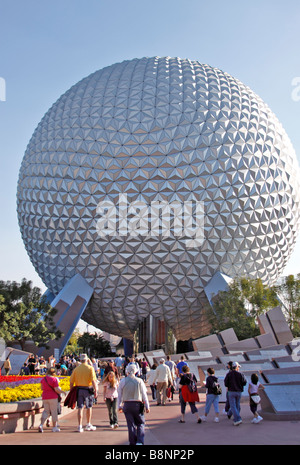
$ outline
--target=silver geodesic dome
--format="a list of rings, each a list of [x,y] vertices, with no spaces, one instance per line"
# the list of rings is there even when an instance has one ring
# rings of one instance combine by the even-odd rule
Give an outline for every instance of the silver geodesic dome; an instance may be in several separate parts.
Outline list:
[[[263,279],[265,283],[274,283],[285,265],[293,249],[299,229],[299,208],[300,204],[299,169],[291,143],[278,120],[263,101],[241,82],[222,71],[187,59],[155,57],[129,60],[107,67],[88,76],[62,95],[41,120],[28,145],[20,170],[17,198],[19,224],[26,249],[35,268],[48,289],[57,294],[74,274],[80,273],[94,289],[94,294],[83,316],[85,321],[110,333],[130,338],[140,322],[150,314],[166,321],[173,330],[177,339],[197,338],[203,334],[205,325],[202,309],[205,298],[204,288],[217,271],[233,277],[240,275]],[[193,227],[179,231],[182,217],[169,210],[170,205],[181,206],[190,202],[202,204],[202,239],[193,243]],[[150,234],[151,209],[163,204],[167,207],[156,219],[156,234]],[[191,221],[198,225],[196,212]]]

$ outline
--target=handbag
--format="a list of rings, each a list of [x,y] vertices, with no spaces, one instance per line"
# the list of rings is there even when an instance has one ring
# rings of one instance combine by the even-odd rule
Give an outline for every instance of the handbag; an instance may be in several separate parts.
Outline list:
[[[256,394],[254,395],[252,395],[251,398],[252,399],[254,403],[259,404],[261,400],[260,396]]]

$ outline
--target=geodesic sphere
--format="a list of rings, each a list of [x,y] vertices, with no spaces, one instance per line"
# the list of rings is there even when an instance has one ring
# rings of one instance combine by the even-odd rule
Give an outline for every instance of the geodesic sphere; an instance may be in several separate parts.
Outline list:
[[[56,295],[74,274],[80,273],[95,290],[82,319],[106,332],[130,338],[140,322],[150,314],[168,322],[178,339],[196,338],[205,333],[206,324],[202,309],[206,300],[204,288],[218,270],[231,277],[244,275],[271,284],[276,281],[291,254],[299,230],[300,176],[295,154],[289,139],[278,120],[265,103],[247,87],[225,72],[187,59],[154,57],[130,60],[104,68],[83,79],[59,98],[42,119],[29,142],[20,170],[17,195],[19,224],[26,249],[37,272],[47,287]]]

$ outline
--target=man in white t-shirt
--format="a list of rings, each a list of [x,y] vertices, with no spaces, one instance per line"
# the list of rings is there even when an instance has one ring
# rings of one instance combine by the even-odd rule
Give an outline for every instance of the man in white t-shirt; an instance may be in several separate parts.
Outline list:
[[[172,384],[172,378],[171,373],[169,367],[165,364],[165,360],[162,358],[158,367],[156,368],[153,383],[157,382],[157,405],[161,405],[159,404],[165,405],[166,403],[166,391],[169,383]],[[161,392],[162,394],[162,400],[161,397]]]

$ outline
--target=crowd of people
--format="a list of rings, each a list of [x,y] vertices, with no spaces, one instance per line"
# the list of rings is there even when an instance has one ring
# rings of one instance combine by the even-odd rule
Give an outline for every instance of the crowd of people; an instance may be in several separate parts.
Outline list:
[[[147,384],[151,389],[151,397],[157,406],[163,406],[174,399],[174,393],[179,392],[180,415],[179,423],[185,423],[186,407],[188,403],[197,423],[206,422],[212,406],[215,414],[214,421],[219,423],[219,400],[221,392],[221,388],[213,368],[208,368],[205,382],[206,392],[206,399],[204,415],[200,416],[196,405],[199,400],[197,380],[183,356],[176,363],[168,356],[149,366],[147,360],[134,357],[129,358],[118,355],[114,360],[103,361],[90,358],[84,353],[79,357],[63,357],[59,362],[55,361],[54,357],[50,357],[46,366],[47,374],[42,382],[44,409],[39,430],[43,432],[44,423],[52,417],[53,431],[58,433],[58,412],[62,393],[66,395],[65,405],[70,405],[71,401],[77,406],[78,432],[97,430],[92,423],[92,408],[99,400],[99,386],[102,385],[103,401],[106,405],[108,414],[108,421],[111,428],[116,430],[119,426],[118,417],[121,412],[125,414],[128,430],[129,445],[135,445],[144,444],[145,426],[145,413],[149,413],[150,406],[147,390]],[[240,407],[241,395],[247,383],[245,376],[240,372],[240,365],[236,362],[228,362],[228,372],[224,380],[226,391],[226,402],[224,412],[229,418],[233,417],[233,425],[237,426],[241,424]],[[259,383],[257,374],[253,374],[248,388],[250,409],[253,414],[253,423],[259,423],[262,419],[257,412],[259,397],[258,392],[263,386]],[[70,376],[70,390],[68,395],[60,389],[57,374],[66,371]],[[86,408],[86,425],[83,429],[83,412]]]

